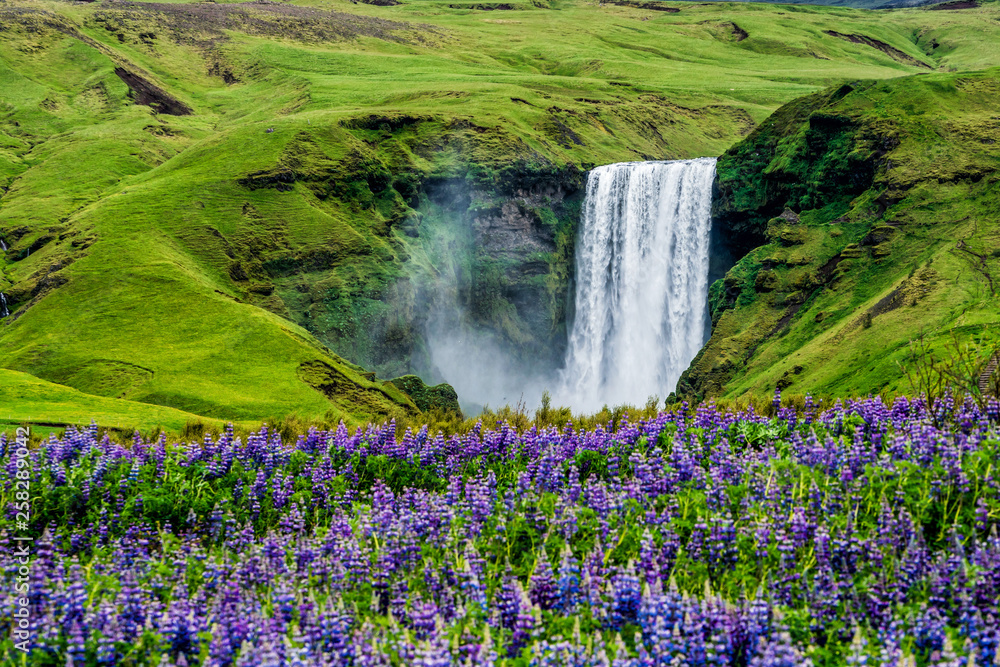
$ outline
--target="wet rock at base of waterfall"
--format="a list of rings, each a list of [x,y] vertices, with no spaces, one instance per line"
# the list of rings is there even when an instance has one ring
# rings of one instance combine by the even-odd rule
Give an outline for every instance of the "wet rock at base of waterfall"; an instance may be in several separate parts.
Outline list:
[[[791,224],[798,224],[800,221],[800,216],[789,208],[786,207],[782,213],[777,217],[784,220]]]

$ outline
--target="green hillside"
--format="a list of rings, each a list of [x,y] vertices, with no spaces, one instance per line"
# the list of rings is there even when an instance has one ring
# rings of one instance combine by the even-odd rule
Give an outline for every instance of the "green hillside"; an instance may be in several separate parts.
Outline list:
[[[349,3],[74,3],[9,0],[0,5],[0,236],[4,244],[0,283],[11,314],[0,321],[0,365],[95,396],[118,400],[125,419],[140,420],[134,404],[151,404],[218,419],[259,419],[290,414],[364,419],[418,410],[413,400],[384,379],[410,372],[423,347],[419,329],[421,284],[445,269],[464,273],[480,323],[526,353],[548,347],[560,334],[572,252],[574,197],[585,168],[614,161],[721,154],[782,104],[846,80],[877,80],[933,72],[983,69],[1000,58],[1000,8],[995,3],[958,11],[901,10],[875,13],[839,8],[729,4],[538,2],[497,3],[418,1],[386,7]],[[494,214],[496,219],[528,224],[527,241],[492,257],[468,249],[444,259],[431,241],[451,232],[447,220]],[[944,83],[934,98],[965,113]],[[935,74],[911,80],[932,82],[957,80]],[[852,239],[861,232],[848,224],[841,239]],[[936,202],[938,189],[913,188]],[[941,192],[966,186],[945,180]]]
[[[762,393],[776,386],[797,392],[839,396],[910,389],[899,364],[906,364],[911,341],[923,335],[930,348],[996,341],[1000,317],[1000,226],[1000,69],[977,73],[917,75],[883,83],[856,82],[788,104],[719,160],[719,194],[714,205],[716,217],[750,246],[762,241],[712,288],[713,337],[682,381],[683,390],[699,395]]]
[[[180,431],[189,424],[221,428],[226,424],[220,421],[207,420],[192,414],[169,408],[87,394],[71,388],[47,382],[25,373],[0,369],[0,390],[4,399],[0,414],[0,432],[13,430],[16,425],[31,424],[35,435],[50,429],[57,430],[68,425],[85,426],[94,421],[105,427],[118,429],[127,434],[134,429],[149,432],[159,429]]]

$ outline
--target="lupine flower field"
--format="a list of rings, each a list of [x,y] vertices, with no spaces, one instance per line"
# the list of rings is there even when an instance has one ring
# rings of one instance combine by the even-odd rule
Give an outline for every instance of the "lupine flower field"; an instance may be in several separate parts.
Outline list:
[[[307,432],[292,443],[267,431],[237,438],[231,429],[201,442],[113,441],[93,427],[49,439],[31,451],[33,556],[30,582],[31,652],[18,653],[4,630],[2,664],[62,665],[473,665],[602,666],[991,665],[1000,663],[1000,552],[997,466],[1000,452],[1000,402],[982,410],[972,401],[945,399],[931,416],[922,400],[872,398],[798,410],[776,404],[770,416],[687,405],[645,421],[586,431],[550,428],[519,433],[508,426],[447,437],[422,431],[397,438],[395,424]],[[5,566],[0,615],[4,629],[14,621],[13,492],[16,471],[7,438],[0,438],[5,512],[0,537]]]

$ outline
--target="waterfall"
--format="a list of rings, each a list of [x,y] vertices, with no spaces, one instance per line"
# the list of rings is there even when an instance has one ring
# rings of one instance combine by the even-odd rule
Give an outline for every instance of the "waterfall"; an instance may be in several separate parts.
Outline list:
[[[707,306],[711,195],[716,162],[713,157],[692,160],[611,164],[594,169],[589,176],[576,253],[575,316],[571,326],[565,365],[554,400],[580,411],[597,411],[602,405],[643,404],[654,394],[662,400],[674,389],[680,376],[707,340],[709,325]]]
[[[0,318],[4,318],[10,315],[6,297],[4,293],[0,291]]]

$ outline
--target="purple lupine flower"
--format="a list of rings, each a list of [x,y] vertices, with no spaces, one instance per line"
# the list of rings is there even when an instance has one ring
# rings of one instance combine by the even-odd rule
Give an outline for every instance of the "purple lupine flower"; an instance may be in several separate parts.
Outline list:
[[[543,610],[550,610],[557,606],[559,599],[559,593],[556,581],[547,557],[544,546],[540,552],[535,568],[530,580],[529,597],[532,603],[537,605]]]
[[[811,667],[812,661],[804,656],[792,645],[790,637],[787,632],[782,632],[769,640],[764,640],[759,644],[757,652],[749,663],[750,667]]]

